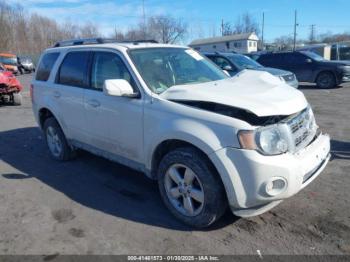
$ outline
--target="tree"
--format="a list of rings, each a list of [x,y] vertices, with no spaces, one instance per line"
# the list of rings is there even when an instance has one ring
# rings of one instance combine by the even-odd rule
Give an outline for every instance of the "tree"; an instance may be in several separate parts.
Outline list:
[[[98,27],[94,24],[90,22],[88,22],[80,28],[79,37],[84,38],[90,38],[99,37],[100,35],[100,33]]]
[[[149,18],[146,27],[146,35],[153,38],[158,41],[164,43],[174,43],[184,38],[184,37],[187,32],[187,25],[180,19],[176,19],[172,17],[168,16],[154,16]]]
[[[233,33],[232,27],[230,22],[226,22],[222,24],[222,34],[223,36],[232,35]]]
[[[255,19],[252,15],[248,13],[244,13],[244,14],[237,18],[237,19],[234,25],[233,26],[232,34],[236,34],[249,33],[256,32],[254,33],[259,34],[260,31],[259,26]]]

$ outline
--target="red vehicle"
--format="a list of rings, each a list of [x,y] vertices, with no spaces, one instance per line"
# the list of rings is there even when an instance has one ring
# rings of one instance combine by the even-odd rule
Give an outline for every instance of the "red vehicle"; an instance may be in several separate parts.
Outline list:
[[[14,105],[21,105],[22,101],[21,91],[23,88],[21,84],[12,73],[12,72],[6,70],[2,64],[0,64],[0,102],[6,103],[10,102]]]

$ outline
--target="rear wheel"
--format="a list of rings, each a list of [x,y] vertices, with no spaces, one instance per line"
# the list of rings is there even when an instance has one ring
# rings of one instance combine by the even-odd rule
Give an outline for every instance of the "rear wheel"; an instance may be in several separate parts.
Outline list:
[[[50,117],[46,120],[44,124],[44,128],[43,129],[47,144],[52,157],[56,160],[63,161],[69,160],[75,156],[75,151],[69,146],[65,136],[58,123],[55,118]]]
[[[224,214],[227,206],[227,202],[223,185],[215,170],[208,164],[208,160],[204,157],[202,153],[195,149],[190,147],[176,149],[166,154],[161,161],[158,170],[158,183],[162,199],[167,207],[173,215],[183,222],[191,226],[198,227],[206,227],[212,224]]]
[[[336,86],[336,80],[333,74],[329,72],[321,72],[318,76],[316,82],[317,86],[321,88],[332,88]]]
[[[12,101],[13,105],[17,106],[22,104],[22,97],[21,93],[13,93],[12,96]]]

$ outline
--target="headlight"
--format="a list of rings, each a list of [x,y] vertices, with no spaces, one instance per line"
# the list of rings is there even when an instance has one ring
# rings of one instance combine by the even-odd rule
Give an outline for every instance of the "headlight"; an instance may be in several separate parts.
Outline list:
[[[343,71],[350,72],[350,66],[346,65],[341,65],[343,66],[338,66],[339,69]]]
[[[288,150],[288,144],[287,139],[284,138],[283,131],[276,125],[277,126],[272,126],[267,128],[263,128],[257,131],[256,136],[256,141],[258,148],[263,154],[270,155],[276,155],[284,153]]]
[[[288,143],[284,129],[279,125],[274,125],[272,126],[259,128],[253,131],[246,131],[246,130],[238,132],[238,137],[242,148],[247,149],[253,150],[257,150],[265,155],[276,155],[281,154],[287,152],[289,148]]]

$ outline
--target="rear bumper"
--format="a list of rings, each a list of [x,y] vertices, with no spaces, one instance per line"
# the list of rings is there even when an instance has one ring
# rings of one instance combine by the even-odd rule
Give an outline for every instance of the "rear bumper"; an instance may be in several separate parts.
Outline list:
[[[311,183],[323,170],[327,164],[330,158],[330,140],[328,135],[320,135],[316,140],[307,147],[294,154],[287,153],[279,156],[264,156],[255,151],[230,148],[224,148],[214,153],[211,157],[212,161],[217,168],[223,180],[232,212],[236,215],[244,217],[258,215],[265,212],[280,203],[281,201],[294,195]],[[285,186],[275,194],[271,195],[267,189],[269,184],[277,179],[285,182]]]

